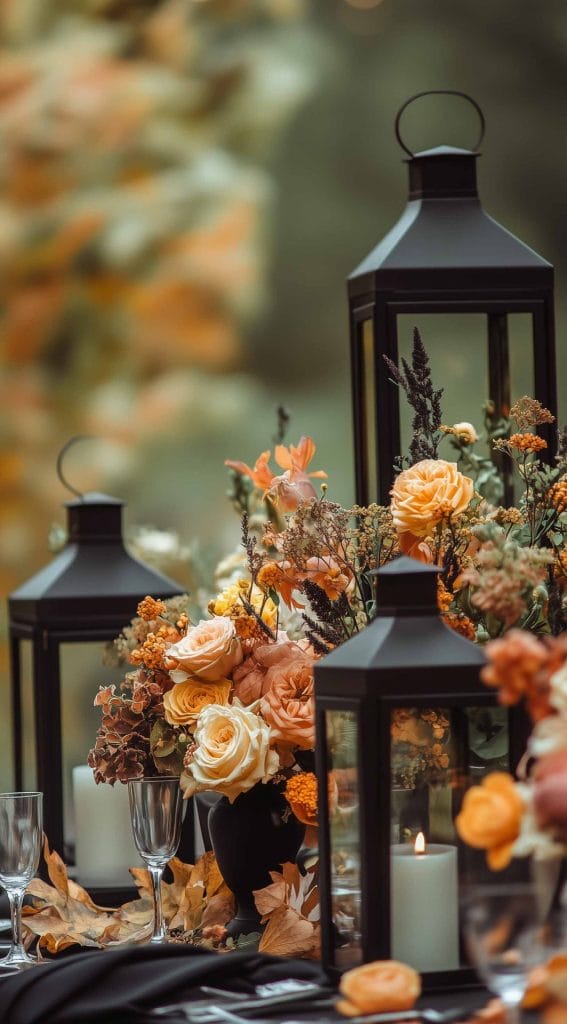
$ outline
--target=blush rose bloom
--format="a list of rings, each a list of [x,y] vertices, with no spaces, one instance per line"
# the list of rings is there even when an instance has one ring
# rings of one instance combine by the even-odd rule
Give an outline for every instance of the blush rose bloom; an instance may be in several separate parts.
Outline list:
[[[336,1008],[345,1016],[353,1016],[410,1010],[421,993],[421,979],[419,973],[410,966],[395,960],[373,961],[344,973],[338,989],[345,998],[338,1003]]]
[[[460,473],[455,463],[439,460],[423,460],[398,475],[391,491],[391,510],[395,527],[401,533],[409,533],[416,537],[426,537],[443,520],[462,513],[468,506],[474,494],[474,485],[472,480]]]
[[[279,663],[291,660],[295,657],[305,657],[305,653],[301,646],[309,646],[306,640],[296,642],[289,640],[286,633],[281,631],[276,641],[258,645],[250,656],[237,666],[233,673],[234,695],[243,705],[249,705],[265,695],[271,684],[273,676],[268,676],[268,670]]]
[[[512,776],[504,772],[494,772],[485,777],[480,785],[471,787],[465,794],[461,811],[455,821],[458,835],[472,847],[486,850],[487,863],[492,870],[500,870],[508,866],[512,857],[512,850],[519,833],[525,806]]]
[[[267,671],[265,681],[265,693],[261,703],[261,712],[265,720],[271,727],[273,737],[285,744],[302,749],[312,749],[315,744],[315,720],[313,660],[308,656],[299,652],[291,658],[278,663]]]
[[[195,678],[189,678],[183,682],[179,683],[166,693],[163,698],[165,719],[170,724],[174,726],[192,726],[197,722],[204,708],[212,704],[224,706],[228,705],[231,687],[230,680],[222,679],[214,683],[207,683]]]
[[[197,677],[202,680],[213,682],[227,677],[242,660],[243,656],[241,645],[235,631],[234,623],[229,617],[215,616],[208,620],[201,620],[196,626],[189,628],[186,636],[168,648],[163,661],[174,683],[182,683],[189,677]]]
[[[191,751],[180,780],[185,797],[207,790],[217,791],[226,796],[231,803],[241,794],[249,790],[259,782],[267,783],[278,770],[280,765],[278,754],[271,747],[272,734],[269,725],[254,711],[234,704],[226,707],[211,704],[202,711],[194,734],[195,746]]]

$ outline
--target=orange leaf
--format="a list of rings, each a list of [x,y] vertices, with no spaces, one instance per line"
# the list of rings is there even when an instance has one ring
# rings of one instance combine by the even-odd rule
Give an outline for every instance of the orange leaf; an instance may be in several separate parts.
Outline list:
[[[315,942],[315,930],[314,926],[289,907],[280,907],[271,914],[269,921],[260,941],[259,952],[279,956],[307,956],[312,952]]]

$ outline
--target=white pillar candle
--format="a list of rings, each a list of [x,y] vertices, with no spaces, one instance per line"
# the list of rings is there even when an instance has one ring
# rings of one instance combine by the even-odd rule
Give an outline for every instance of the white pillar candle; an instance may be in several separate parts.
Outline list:
[[[75,859],[77,880],[80,884],[102,886],[111,885],[123,886],[134,884],[127,868],[143,864],[134,843],[131,828],[127,785],[117,782],[114,787],[104,783],[96,785],[92,769],[86,765],[73,768],[73,794],[75,821],[76,847]]]
[[[456,846],[435,844],[427,845],[424,853],[416,853],[413,844],[396,844],[391,847],[391,903],[392,957],[408,964],[420,971],[440,971],[459,968],[458,888],[457,871],[457,850]]]

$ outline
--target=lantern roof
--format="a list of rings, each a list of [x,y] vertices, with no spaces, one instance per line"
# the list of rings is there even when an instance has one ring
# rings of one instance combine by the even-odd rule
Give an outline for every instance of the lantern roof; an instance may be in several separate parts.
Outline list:
[[[122,500],[93,492],[66,503],[68,535],[67,543],[51,562],[16,589],[8,598],[11,625],[84,631],[90,629],[120,630],[135,613],[137,603],[147,595],[162,598],[180,594],[184,588],[166,576],[129,554],[124,544],[122,533]]]
[[[478,194],[476,168],[479,152],[444,145],[411,155],[407,161],[409,172],[409,195],[406,207],[397,223],[349,276],[349,294],[354,295],[385,290],[404,291],[421,288],[508,289],[521,288],[534,290],[553,287],[553,266],[484,211]]]
[[[398,692],[400,687],[415,686],[415,692],[458,692],[466,681],[468,689],[477,687],[483,692],[477,673],[487,660],[482,648],[457,633],[445,624],[439,614],[436,595],[438,567],[421,563],[407,556],[401,556],[377,571],[377,617],[362,631],[324,657],[315,667],[316,680],[329,692],[339,692],[348,679],[349,692],[376,688],[384,692]]]

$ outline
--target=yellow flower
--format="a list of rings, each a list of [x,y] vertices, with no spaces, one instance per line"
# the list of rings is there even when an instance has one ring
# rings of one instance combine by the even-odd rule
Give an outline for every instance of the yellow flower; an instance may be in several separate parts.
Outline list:
[[[163,701],[166,721],[173,726],[192,725],[196,723],[201,713],[206,706],[213,704],[224,706],[228,705],[231,686],[230,679],[221,679],[214,683],[207,683],[195,678],[190,678],[183,682],[175,685],[172,689],[165,693]]]
[[[459,472],[455,463],[439,460],[422,460],[398,475],[391,491],[391,509],[394,525],[400,533],[410,533],[416,537],[427,537],[439,523],[465,511],[474,495],[473,481]]]
[[[265,593],[255,585],[250,586],[250,580],[242,579],[236,583],[232,584],[209,603],[209,612],[214,615],[228,617],[234,620],[250,616],[243,602],[247,602],[262,619],[270,629],[275,628],[277,621],[277,608],[270,598],[266,598]]]

